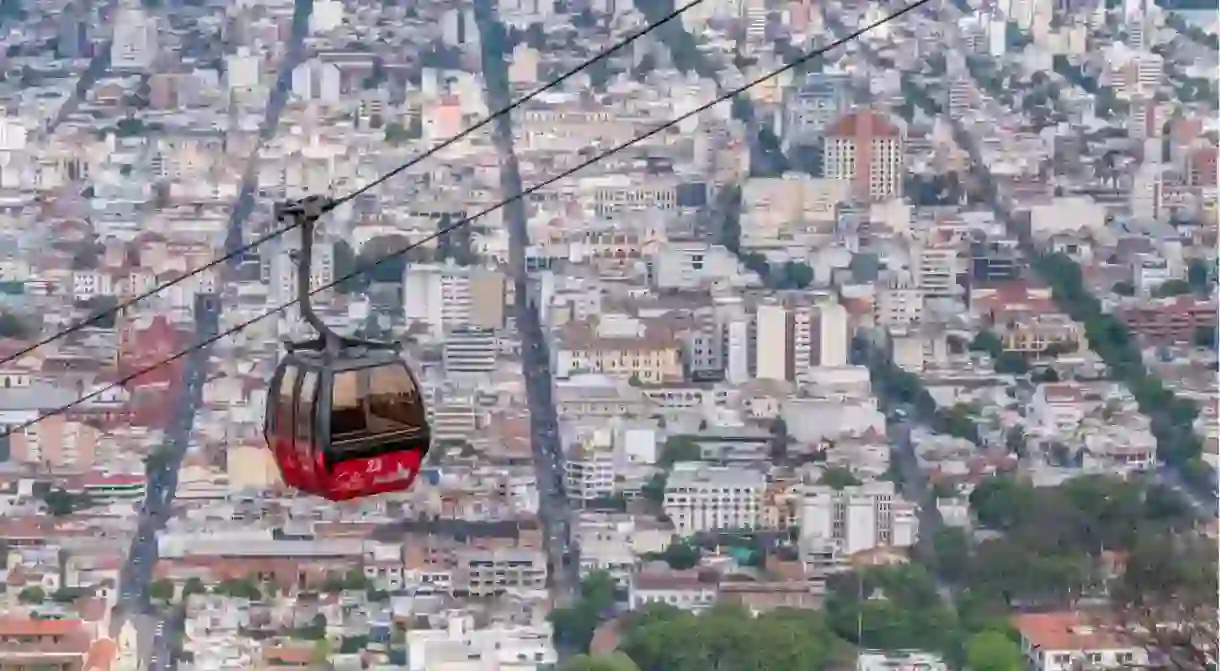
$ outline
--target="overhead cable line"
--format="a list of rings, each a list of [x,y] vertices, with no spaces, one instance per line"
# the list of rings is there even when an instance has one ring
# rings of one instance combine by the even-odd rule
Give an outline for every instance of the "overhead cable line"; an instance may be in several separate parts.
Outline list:
[[[700,106],[564,171],[478,212],[442,228],[418,241],[393,252],[309,292],[312,296],[370,271],[378,265],[422,246],[434,240],[570,176],[577,172],[638,143],[655,136],[669,128],[706,111],[786,71],[844,45],[874,29],[928,4],[931,0],[917,0],[894,12],[855,30],[846,36],[802,55],[790,62],[739,87],[733,89]],[[280,313],[298,302],[298,297],[195,344],[188,348],[77,399],[9,429],[5,436],[25,429],[47,418],[65,413],[80,404],[94,399],[145,374],[184,357],[196,350],[207,347],[224,338],[238,333],[262,320]]]
[[[399,166],[330,204],[330,210],[375,188],[383,183],[453,145],[496,120],[509,114],[531,100],[563,83],[592,66],[608,58],[652,31],[679,17],[688,10],[705,1],[692,0],[675,9],[655,23],[650,24],[584,61],[577,66],[482,119],[416,157]],[[299,227],[300,223],[293,223],[265,234],[246,244],[166,282],[119,303],[113,307],[90,316],[62,330],[52,334],[0,360],[0,367],[37,349],[84,329],[108,316],[116,315],[133,306],[189,279],[246,253]]]

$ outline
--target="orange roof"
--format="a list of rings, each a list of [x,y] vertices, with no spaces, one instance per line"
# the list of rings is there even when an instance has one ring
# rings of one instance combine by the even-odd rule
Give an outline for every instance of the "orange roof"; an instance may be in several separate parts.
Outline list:
[[[886,117],[872,110],[866,109],[841,116],[827,128],[824,135],[834,137],[846,137],[855,138],[863,136],[874,137],[897,137],[900,133],[900,129]]]
[[[1103,626],[1090,626],[1090,620],[1080,612],[1059,612],[1053,613],[1021,614],[1012,619],[1013,625],[1030,643],[1044,651],[1114,650],[1129,648],[1131,644],[1123,642],[1116,632]]]
[[[118,646],[116,642],[109,638],[104,638],[93,642],[89,649],[83,671],[108,671],[117,656]]]
[[[311,662],[313,655],[313,648],[301,646],[276,646],[264,649],[263,656],[265,661],[270,662],[278,662],[289,664],[303,665]]]
[[[83,478],[81,486],[89,487],[127,486],[145,484],[146,477],[133,474],[115,474],[91,473]]]
[[[30,637],[67,636],[81,632],[82,622],[78,620],[65,620],[35,619],[23,617],[0,617],[0,637]]]

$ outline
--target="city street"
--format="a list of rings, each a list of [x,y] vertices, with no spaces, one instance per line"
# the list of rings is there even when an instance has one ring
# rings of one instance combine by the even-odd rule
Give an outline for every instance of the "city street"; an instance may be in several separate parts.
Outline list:
[[[528,244],[525,203],[518,199],[502,209],[510,232],[510,264],[516,291],[515,319],[522,345],[522,361],[532,425],[531,429],[536,475],[540,496],[540,520],[547,538],[547,546],[551,567],[552,587],[556,605],[564,605],[573,598],[578,582],[578,563],[569,554],[570,508],[562,490],[556,486],[560,466],[556,408],[553,401],[549,351],[537,309],[529,303],[530,283],[525,269],[524,256]],[[494,32],[495,15],[490,0],[479,0],[475,5],[475,16],[483,41],[483,64],[488,108],[493,112],[508,106],[512,99],[508,84],[507,67],[501,45],[488,38]],[[493,139],[501,161],[500,182],[502,197],[507,198],[524,191],[517,159],[514,152],[512,123],[509,115],[503,115],[493,125]]]
[[[166,434],[165,452],[154,471],[149,472],[145,499],[141,509],[138,531],[121,574],[121,613],[153,613],[148,592],[157,558],[157,532],[163,528],[170,514],[177,487],[178,470],[188,447],[196,413],[201,402],[210,348],[202,348],[186,358],[186,384],[183,388],[176,415]],[[260,135],[264,143],[274,136],[290,89],[291,72],[303,59],[303,41],[310,2],[298,2],[298,11],[294,19],[293,41],[289,44],[279,68],[275,87],[269,99]],[[241,244],[245,222],[254,210],[254,195],[257,190],[257,151],[243,176],[241,194],[234,206],[228,227],[227,251],[234,240]],[[169,614],[158,626],[146,665],[153,670],[174,668],[170,649],[173,639],[180,634],[182,622],[175,614]],[[219,331],[220,298],[212,298],[197,306],[195,335],[197,343],[210,338]],[[111,635],[116,636],[125,619],[121,615],[112,622]]]

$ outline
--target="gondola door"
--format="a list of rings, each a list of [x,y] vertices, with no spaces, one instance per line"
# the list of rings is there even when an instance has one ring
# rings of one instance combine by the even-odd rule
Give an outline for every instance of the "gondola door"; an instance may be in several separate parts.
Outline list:
[[[295,489],[302,489],[303,483],[297,449],[295,443],[295,391],[299,368],[293,362],[286,362],[277,369],[272,380],[266,402],[265,432],[264,436],[285,485]]]
[[[315,430],[318,414],[318,392],[321,374],[317,370],[307,368],[298,378],[295,394],[296,411],[295,416],[295,437],[294,444],[297,460],[300,466],[301,489],[321,496],[323,489],[320,478],[324,452],[319,433]]]
[[[404,364],[397,363],[334,372],[330,389],[332,394],[328,418],[330,431],[325,462],[329,484],[326,497],[336,499],[345,499],[404,490],[410,487],[419,470],[428,445],[428,430],[413,379]]]

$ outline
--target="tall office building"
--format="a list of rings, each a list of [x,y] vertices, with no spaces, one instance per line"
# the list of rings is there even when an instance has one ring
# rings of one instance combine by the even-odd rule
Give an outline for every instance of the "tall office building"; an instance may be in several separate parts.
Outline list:
[[[961,257],[962,247],[955,241],[935,241],[926,244],[916,245],[912,251],[912,259],[913,273],[916,284],[926,298],[954,298],[960,295],[958,279],[964,272],[964,263]]]
[[[767,303],[758,306],[756,316],[756,369],[755,376],[760,379],[783,380],[790,380],[794,378],[793,334],[794,324],[793,315],[787,307],[778,303]]]
[[[673,468],[667,483],[663,507],[666,514],[672,521],[678,533],[685,536],[702,531],[757,528],[761,520],[763,497],[766,490],[766,479],[760,471],[737,467],[716,467],[697,462],[678,462]]]
[[[745,315],[736,315],[725,319],[722,326],[723,330],[725,365],[725,379],[732,384],[743,384],[751,380],[751,366],[750,323]]]
[[[87,56],[89,43],[88,32],[88,13],[74,2],[70,2],[62,11],[57,28],[57,55],[62,58],[79,58]]]
[[[824,367],[843,367],[847,365],[849,348],[848,315],[846,308],[838,303],[821,303],[817,315],[817,327],[814,332],[817,358],[816,365]]]
[[[903,137],[901,129],[889,119],[875,111],[865,109],[842,116],[830,125],[825,132],[826,139],[823,154],[824,175],[828,178],[850,181],[857,196],[874,202],[902,196]]]
[[[886,481],[875,481],[840,489],[819,485],[809,487],[804,494],[800,521],[802,544],[819,541],[836,544],[839,554],[846,556],[880,547],[910,547],[918,540],[917,505],[905,500],[897,493],[894,483]]]
[[[155,61],[158,54],[158,34],[155,20],[147,15],[138,0],[123,0],[116,14],[115,25],[111,50],[111,68],[117,71],[141,71],[149,69]]]
[[[477,373],[482,374],[493,372],[495,368],[498,348],[495,333],[491,329],[469,326],[460,326],[449,333],[444,341],[443,358],[444,369],[447,374]]]
[[[285,301],[297,296],[297,287],[299,248],[299,236],[294,236],[281,247],[287,250],[277,254],[269,254],[263,257],[265,280],[270,286],[273,297],[278,301]],[[310,286],[314,291],[334,281],[334,243],[315,239],[312,252]]]
[[[804,84],[785,93],[785,113],[783,134],[786,145],[810,145],[820,143],[823,130],[841,115],[851,103],[850,76],[845,74],[811,73],[806,78]]]
[[[426,323],[433,338],[439,338],[461,326],[475,326],[495,329],[504,325],[505,286],[502,274],[488,270],[454,265],[419,264],[407,266],[404,278],[404,315],[408,322],[417,321]]]

